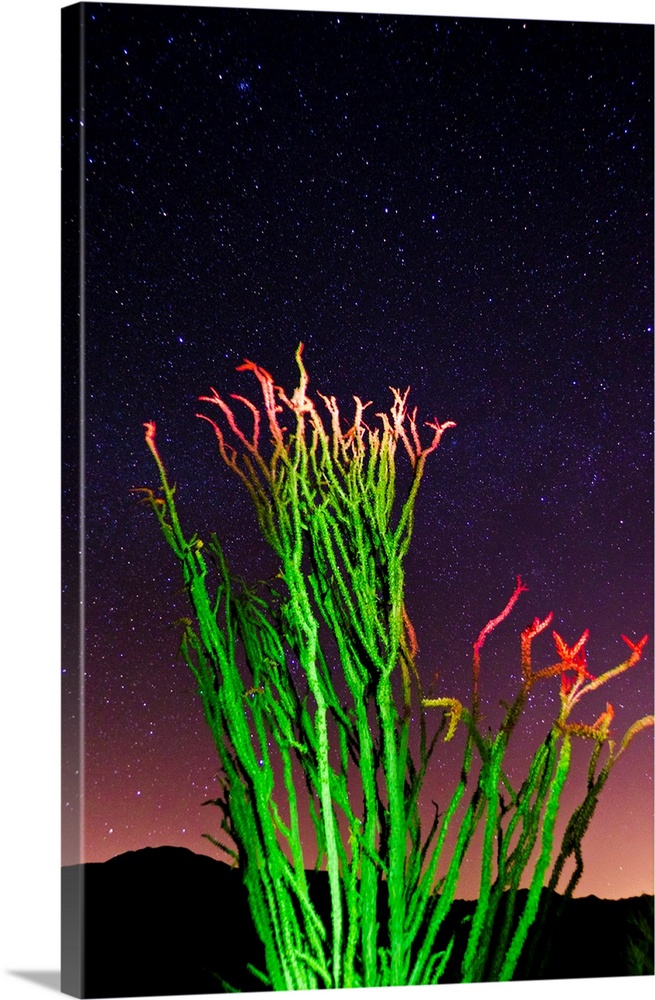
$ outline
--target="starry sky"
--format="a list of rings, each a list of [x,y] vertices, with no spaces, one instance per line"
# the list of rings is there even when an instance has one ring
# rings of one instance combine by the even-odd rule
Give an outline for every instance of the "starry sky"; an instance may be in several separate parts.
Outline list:
[[[253,579],[276,572],[273,558],[259,541],[248,497],[221,464],[210,427],[196,418],[198,397],[209,391],[251,393],[254,380],[234,369],[245,357],[258,362],[289,390],[295,385],[294,350],[302,340],[312,388],[339,398],[345,413],[354,394],[387,408],[390,386],[407,388],[421,418],[457,421],[428,466],[417,508],[414,544],[407,559],[407,603],[420,641],[419,666],[426,686],[438,672],[439,693],[468,695],[473,641],[507,602],[519,573],[530,590],[484,648],[481,686],[486,721],[492,726],[519,676],[519,633],[533,618],[554,611],[553,625],[571,645],[588,627],[588,669],[596,675],[626,659],[621,632],[635,640],[653,631],[652,556],[652,30],[649,26],[452,17],[120,5],[85,4],[84,105],[78,115],[73,81],[65,89],[63,227],[66,337],[76,339],[76,184],[80,149],[85,191],[82,411],[77,405],[76,360],[70,350],[64,406],[64,625],[63,862],[99,861],[139,847],[174,844],[217,856],[202,832],[215,832],[216,817],[200,803],[216,794],[217,759],[172,621],[188,612],[181,576],[152,516],[136,502],[131,488],[158,484],[141,425],[154,419],[187,534],[218,532],[233,569]],[[637,738],[611,777],[587,838],[585,871],[577,893],[613,898],[653,891],[653,745],[651,729]],[[578,719],[590,722],[612,701],[616,736],[653,708],[652,642],[636,668],[580,703]],[[511,764],[518,776],[557,708],[558,683],[534,690]],[[84,632],[77,627],[77,457],[79,419],[84,424]],[[544,637],[534,651],[539,666],[553,661],[552,641]],[[452,779],[455,764],[435,763],[435,787]],[[463,872],[461,895],[476,895],[473,863]],[[83,648],[83,710],[79,710],[76,662]],[[83,788],[82,825],[78,828],[77,771]],[[572,792],[581,790],[581,767],[572,776]]]

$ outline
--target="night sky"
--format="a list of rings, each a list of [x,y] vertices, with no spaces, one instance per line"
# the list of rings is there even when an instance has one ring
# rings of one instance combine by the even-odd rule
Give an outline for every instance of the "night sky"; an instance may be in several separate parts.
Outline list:
[[[492,726],[519,677],[519,633],[534,617],[554,613],[553,627],[572,645],[588,627],[588,669],[596,675],[626,659],[621,632],[634,640],[653,632],[652,459],[652,28],[647,26],[443,17],[86,4],[83,127],[73,109],[64,119],[64,162],[73,177],[80,134],[85,182],[85,553],[84,712],[76,707],[76,486],[64,480],[64,862],[101,861],[128,850],[171,843],[219,857],[202,832],[217,832],[217,813],[200,804],[217,793],[218,762],[173,621],[188,612],[179,570],[151,514],[136,502],[132,487],[157,486],[157,472],[143,439],[143,421],[156,420],[160,450],[177,488],[178,511],[188,534],[217,532],[235,571],[254,579],[275,573],[275,561],[260,542],[247,494],[220,462],[211,428],[195,416],[208,389],[256,396],[254,378],[234,370],[246,357],[260,364],[290,391],[295,385],[294,351],[302,340],[312,389],[337,396],[347,414],[354,394],[387,409],[391,386],[407,388],[422,420],[457,421],[429,463],[418,502],[414,543],[407,561],[407,600],[420,645],[419,667],[426,688],[438,672],[437,693],[469,698],[472,642],[509,599],[518,573],[531,589],[484,647],[481,685],[485,717]],[[576,894],[615,898],[653,891],[653,742],[651,729],[639,735],[613,772],[587,837],[585,871]],[[581,702],[575,719],[592,723],[610,700],[616,737],[653,708],[653,642],[636,668]],[[517,776],[558,707],[558,681],[535,688],[512,760]],[[77,416],[71,371],[65,400],[64,459],[74,474]],[[63,218],[65,280],[74,281],[75,226],[71,183]],[[80,731],[84,744],[82,837],[76,835],[76,747]],[[435,790],[456,773],[445,748],[434,771]],[[555,661],[548,632],[534,647],[538,666]],[[460,893],[476,895],[473,864],[464,871]],[[590,748],[579,740],[574,747],[584,764]]]

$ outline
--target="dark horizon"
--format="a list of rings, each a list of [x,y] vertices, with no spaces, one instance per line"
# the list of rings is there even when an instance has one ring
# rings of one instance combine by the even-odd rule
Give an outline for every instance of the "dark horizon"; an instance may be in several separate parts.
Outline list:
[[[62,869],[85,868],[90,865],[105,865],[110,862],[122,859],[129,855],[133,856],[142,852],[173,851],[185,852],[195,857],[206,858],[219,864],[228,870],[238,871],[240,866],[222,858],[216,851],[214,855],[197,851],[185,845],[159,844],[133,848],[106,858],[102,861],[92,861],[62,864]],[[613,898],[599,897],[593,893],[584,896],[574,895],[572,899],[595,899],[601,902],[617,902],[646,897],[655,899],[655,894],[644,892],[635,895]],[[461,896],[456,894],[454,898],[460,902],[477,902],[477,897]],[[556,895],[563,898],[563,886],[559,890],[554,890]],[[519,895],[527,893],[528,888],[520,888]],[[306,868],[308,873],[317,871],[313,868]],[[325,872],[326,868],[319,868],[318,873]]]
[[[248,974],[247,961],[261,968],[263,953],[249,915],[245,890],[236,872],[193,856],[185,848],[148,849],[85,869],[84,880],[88,905],[84,926],[86,938],[85,963],[80,967],[82,990],[70,991],[88,996],[136,996],[222,992],[223,981],[242,992],[261,990],[261,983]],[[652,940],[649,947],[647,927],[652,921],[653,897],[611,901],[590,897],[568,901],[556,900],[541,932],[535,927],[535,949],[529,949],[517,978],[534,984],[545,980],[652,975]],[[324,919],[329,909],[327,878],[310,874],[309,884],[314,904]],[[74,899],[81,886],[78,869],[63,869],[62,888],[65,904]],[[474,906],[458,899],[444,932],[446,940]],[[65,946],[74,944],[69,921],[64,926]],[[455,963],[442,984],[458,982]],[[118,964],[108,959],[118,952],[125,958]],[[190,927],[186,914],[191,911],[196,919]]]

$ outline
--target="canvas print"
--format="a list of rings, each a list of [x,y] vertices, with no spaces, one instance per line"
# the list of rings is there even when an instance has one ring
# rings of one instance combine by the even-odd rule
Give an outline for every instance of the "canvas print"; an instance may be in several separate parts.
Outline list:
[[[63,737],[62,988],[75,997],[109,997],[653,976],[652,25],[190,6],[84,3],[63,8]]]

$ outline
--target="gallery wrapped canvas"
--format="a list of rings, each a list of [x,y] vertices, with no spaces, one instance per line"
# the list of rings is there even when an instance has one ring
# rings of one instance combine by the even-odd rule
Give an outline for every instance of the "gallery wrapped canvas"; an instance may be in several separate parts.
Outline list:
[[[652,31],[646,26],[367,13],[83,3],[63,9],[64,500],[62,989],[76,997],[106,997],[504,982],[653,975],[652,394]]]

